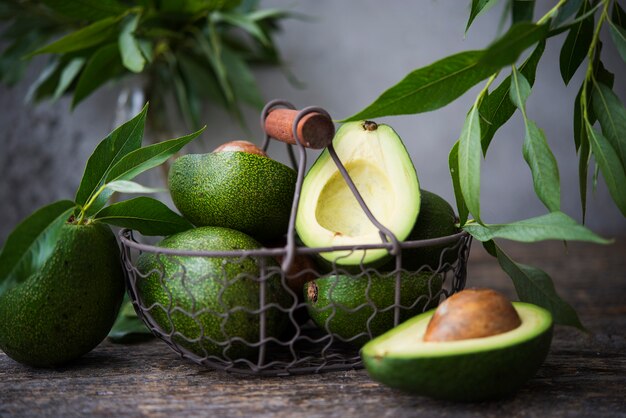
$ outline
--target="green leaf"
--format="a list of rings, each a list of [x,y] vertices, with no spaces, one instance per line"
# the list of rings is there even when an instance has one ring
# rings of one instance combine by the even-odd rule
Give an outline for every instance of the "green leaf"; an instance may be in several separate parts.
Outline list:
[[[269,46],[271,43],[269,39],[259,24],[244,14],[240,14],[235,12],[219,12],[214,15],[215,22],[223,21],[240,28],[247,32],[265,46]]]
[[[549,25],[537,25],[533,23],[523,22],[514,25],[501,37],[493,43],[486,49],[484,54],[479,60],[487,66],[498,68],[515,63],[523,51],[536,43],[545,39],[549,30]]]
[[[614,201],[623,215],[626,216],[626,174],[621,164],[619,156],[608,140],[599,132],[589,124],[586,124],[587,132],[595,160],[598,165],[607,185],[609,191]]]
[[[79,187],[76,194],[75,201],[79,206],[84,206],[94,194],[104,184],[108,174],[112,168],[124,157],[131,152],[138,149],[141,145],[147,111],[147,104],[138,115],[118,127],[99,143],[88,161]]]
[[[555,289],[552,281],[548,274],[537,268],[527,265],[514,262],[501,248],[494,244],[497,258],[502,269],[511,277],[517,293],[521,301],[535,304],[548,310],[552,314],[554,322],[561,325],[568,325],[583,329],[583,327],[575,311],[571,306],[559,297]]]
[[[106,187],[111,190],[115,192],[128,193],[158,193],[168,191],[163,188],[153,188],[144,186],[138,183],[126,180],[118,180],[108,183],[107,183]]]
[[[468,20],[465,31],[466,32],[468,31],[475,18],[482,13],[490,9],[494,5],[496,4],[498,0],[472,0],[469,19]]]
[[[232,85],[234,94],[236,98],[253,106],[258,109],[262,109],[264,102],[261,92],[257,84],[253,74],[248,65],[239,55],[228,49],[223,48],[223,62]]]
[[[135,31],[139,23],[140,18],[139,14],[126,16],[122,24],[122,29],[119,35],[118,40],[119,49],[123,65],[129,70],[136,73],[140,73],[144,68],[146,61],[142,53],[138,42],[135,36]]]
[[[507,122],[513,114],[515,110],[515,106],[511,101],[509,97],[509,93],[511,82],[511,77],[509,76],[492,92],[484,98],[479,107],[479,111],[481,118],[481,143],[484,155],[485,154],[497,130]],[[545,41],[539,43],[533,52],[519,68],[520,73],[525,76],[531,86],[534,84],[536,71],[538,63],[545,49]]]
[[[577,13],[580,9],[583,3],[583,0],[568,0],[559,10],[556,16],[552,20],[552,26],[555,27],[559,26],[566,21],[573,15]]]
[[[61,72],[60,63],[59,59],[54,59],[47,64],[41,72],[38,77],[29,88],[25,98],[26,103],[37,102],[53,95],[57,87]]]
[[[176,54],[180,68],[181,74],[185,80],[185,84],[202,96],[206,97],[220,105],[226,109],[228,108],[225,98],[212,71],[206,69],[207,63],[198,58],[182,53]]]
[[[132,199],[112,204],[99,211],[95,217],[98,221],[117,226],[132,229],[138,231],[143,235],[161,236],[165,236],[184,231],[193,228],[192,224],[184,218],[174,212],[161,202],[157,200],[147,197],[138,197]]]
[[[544,133],[532,120],[528,120],[526,126],[526,133],[523,148],[523,155],[531,170],[535,192],[540,199],[550,211],[558,211],[560,208],[560,185],[559,172],[557,162],[548,144]]]
[[[128,344],[146,341],[155,337],[146,326],[141,319],[139,319],[128,297],[125,298],[117,318],[111,330],[108,335],[108,337],[113,343],[122,344]]]
[[[213,24],[210,24],[211,38],[211,42],[210,44],[201,32],[196,35],[196,39],[201,50],[212,67],[215,73],[220,86],[229,108],[232,108],[232,106],[235,101],[234,94],[228,80],[226,69],[222,60],[221,53],[222,45],[218,34]]]
[[[609,28],[612,40],[616,47],[620,55],[625,62],[626,60],[626,29],[623,28],[616,25],[611,21],[609,21]]]
[[[513,23],[517,23],[527,21],[532,21],[534,12],[535,2],[534,0],[513,0],[512,9],[512,19]]]
[[[50,44],[38,49],[30,55],[49,53],[65,53],[80,50],[101,44],[115,36],[116,30],[116,25],[119,20],[119,17],[110,17],[98,21],[88,26],[71,33],[56,41]]]
[[[525,104],[531,92],[531,88],[530,84],[526,78],[519,72],[515,66],[512,67],[511,82],[509,94],[511,100],[516,107],[520,109],[525,109]]]
[[[588,169],[590,157],[590,145],[584,128],[581,133],[579,152],[579,161],[578,165],[579,173],[579,187],[581,203],[582,219],[583,225],[585,222],[586,212]]]
[[[478,64],[483,55],[483,51],[466,51],[445,58],[425,67],[416,70],[410,73],[400,82],[386,91],[382,95],[366,108],[358,113],[344,120],[349,121],[368,119],[373,119],[379,117],[404,114],[411,114],[431,111],[446,105],[460,96],[476,84],[485,79],[495,72],[494,67]]]
[[[27,278],[41,268],[53,251],[61,228],[68,219],[75,207],[74,203],[68,200],[62,200],[43,207],[36,211],[20,223],[9,235],[0,253],[0,294]]]
[[[594,28],[594,19],[593,14],[581,21],[571,28],[561,49],[560,56],[560,71],[564,82],[567,85],[586,56],[592,40]],[[579,11],[578,15],[586,13],[591,7],[589,1],[585,0],[583,7]]]
[[[84,70],[79,77],[72,101],[72,108],[76,107],[76,105],[87,97],[104,83],[122,74],[124,70],[119,53],[117,44],[112,43],[102,47],[95,52],[88,61]]]
[[[82,57],[77,57],[72,59],[71,59],[63,69],[60,74],[59,82],[53,94],[52,99],[54,101],[58,100],[68,88],[71,84],[76,78],[79,73],[82,69],[85,63],[85,59]]]
[[[119,160],[110,170],[106,175],[106,184],[118,180],[129,180],[149,169],[157,166],[161,164],[177,152],[184,146],[200,135],[204,131],[206,127],[204,127],[199,130],[186,136],[180,137],[137,149],[129,153]]]
[[[14,85],[21,80],[27,68],[29,61],[23,57],[39,45],[44,38],[42,34],[37,31],[32,31],[17,38],[5,49],[3,49],[0,55],[0,81],[10,86]]]
[[[460,186],[459,167],[458,151],[459,145],[459,141],[456,141],[449,154],[449,167],[452,180],[455,197],[461,226],[462,226],[467,222],[468,216],[468,210],[463,197]]]
[[[125,6],[116,0],[82,0],[78,1],[56,0],[42,0],[47,7],[64,16],[74,19],[82,21],[86,20],[90,21],[99,20],[104,18],[118,15],[122,13],[126,10]]]
[[[480,166],[482,157],[480,143],[480,128],[478,111],[474,105],[470,110],[466,118],[459,141],[458,152],[458,172],[460,189],[467,208],[477,221],[481,222],[480,217]]]
[[[496,238],[500,238],[523,242],[534,242],[546,240],[562,240],[585,241],[603,244],[611,243],[613,241],[602,238],[567,215],[562,212],[556,211],[548,214],[507,224],[490,224],[480,225],[475,223],[466,225],[463,228],[475,238],[483,242]]]
[[[623,167],[626,168],[626,109],[619,99],[611,89],[602,83],[594,83],[592,105],[602,128],[603,134],[617,153],[620,158]]]

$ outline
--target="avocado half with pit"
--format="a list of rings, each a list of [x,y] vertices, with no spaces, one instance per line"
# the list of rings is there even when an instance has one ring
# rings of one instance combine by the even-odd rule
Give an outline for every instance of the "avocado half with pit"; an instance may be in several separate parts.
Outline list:
[[[378,221],[396,235],[399,241],[407,238],[416,221],[420,206],[420,192],[417,174],[407,151],[400,138],[390,126],[369,121],[347,122],[338,130],[333,140],[333,146],[367,206]],[[379,230],[368,218],[342,176],[326,149],[311,167],[303,182],[296,220],[296,230],[303,243],[309,247],[350,246],[382,243]],[[384,248],[354,251],[337,251],[321,253],[323,259],[341,266],[367,265],[385,258],[389,253]]]
[[[513,302],[513,306],[521,321],[521,325],[509,331],[492,336],[449,341],[424,341],[424,337],[435,310],[428,311],[409,320],[366,344],[362,349],[361,356],[368,372],[373,379],[391,387],[438,399],[460,401],[476,401],[499,398],[512,394],[534,375],[547,356],[552,338],[552,316],[546,309],[527,303]]]

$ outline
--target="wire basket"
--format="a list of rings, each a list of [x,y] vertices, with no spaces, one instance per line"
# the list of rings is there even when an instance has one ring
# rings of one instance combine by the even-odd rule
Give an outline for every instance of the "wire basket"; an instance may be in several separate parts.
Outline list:
[[[297,162],[289,145],[290,158],[298,173],[292,210],[285,245],[274,248],[222,251],[181,251],[142,243],[131,230],[121,229],[122,259],[126,272],[128,292],[137,313],[151,331],[183,357],[205,366],[236,373],[260,375],[287,375],[362,368],[359,349],[362,344],[413,316],[437,306],[439,302],[465,286],[466,268],[472,237],[462,231],[450,236],[420,241],[400,241],[374,217],[358,192],[329,141],[327,148],[364,212],[380,231],[381,242],[361,245],[312,248],[297,245],[294,224],[306,163],[306,151],[297,129],[305,116],[315,113],[330,118],[323,109],[311,107],[295,113],[291,134],[300,153]],[[423,250],[436,251],[438,263],[407,267],[403,262]],[[390,253],[382,266],[362,263],[366,253],[376,250]],[[295,109],[290,103],[275,100],[264,108],[261,119],[263,124],[272,110],[279,108]],[[341,259],[355,254],[361,257],[361,263],[347,267],[341,265]],[[319,262],[322,253],[342,254],[332,262]],[[270,138],[267,134],[263,149],[267,149]]]

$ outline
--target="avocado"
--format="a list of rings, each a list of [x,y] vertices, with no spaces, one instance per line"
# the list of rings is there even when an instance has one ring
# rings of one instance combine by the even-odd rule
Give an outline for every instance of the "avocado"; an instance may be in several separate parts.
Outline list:
[[[513,306],[521,321],[520,325],[511,330],[487,337],[445,341],[423,341],[424,336],[435,310],[428,311],[409,320],[366,344],[361,351],[361,357],[371,378],[388,386],[421,395],[444,400],[461,401],[477,401],[500,398],[512,394],[534,375],[547,356],[552,338],[552,317],[547,310],[528,303],[513,302]]]
[[[368,340],[381,334],[394,327],[394,313],[396,274],[392,272],[376,274],[371,270],[360,276],[339,275],[334,274],[306,283],[304,292],[310,317],[320,328],[360,347]],[[412,317],[437,304],[442,286],[442,278],[440,274],[403,272],[400,278],[400,322]]]
[[[260,323],[259,302],[261,263],[266,264],[265,305],[273,305],[265,310],[265,322],[266,338],[279,336],[287,326],[288,316],[284,310],[295,304],[294,299],[285,289],[282,282],[279,267],[272,258],[246,257],[221,257],[177,256],[145,252],[138,259],[137,295],[150,321],[159,328],[161,333],[170,336],[176,343],[201,357],[210,356],[234,359],[255,355],[260,339]],[[216,251],[251,250],[261,247],[258,242],[242,232],[222,227],[200,227],[170,236],[156,245],[161,248],[191,251]]]
[[[415,241],[443,237],[455,234],[460,232],[456,225],[457,219],[453,208],[447,201],[438,195],[429,191],[421,189],[421,204],[419,214],[416,222],[406,241]],[[453,264],[458,258],[458,247],[455,242],[441,245],[404,249],[403,253],[402,266],[408,270],[416,270],[423,266],[427,266],[434,270],[445,263]]]
[[[64,224],[52,253],[41,269],[0,296],[0,348],[10,357],[19,362],[36,367],[55,367],[75,359],[92,350],[106,337],[115,320],[124,295],[125,284],[119,249],[115,236],[107,225],[93,222],[85,225]]]
[[[420,192],[417,174],[406,149],[397,133],[389,126],[369,121],[348,122],[341,126],[333,139],[333,146],[368,207],[379,222],[391,231],[401,241],[408,237],[417,219],[420,207]],[[324,150],[309,170],[303,182],[296,220],[296,231],[305,246],[318,247],[382,243],[378,228],[369,220],[338,170],[328,151]],[[351,266],[380,264],[389,254],[385,249],[325,252],[320,255],[338,266]]]
[[[175,160],[170,169],[168,181],[172,200],[183,216],[197,226],[219,226],[239,230],[263,242],[284,235],[287,231],[296,182],[296,171],[268,157],[250,152],[225,150],[206,154],[195,154],[185,155]]]

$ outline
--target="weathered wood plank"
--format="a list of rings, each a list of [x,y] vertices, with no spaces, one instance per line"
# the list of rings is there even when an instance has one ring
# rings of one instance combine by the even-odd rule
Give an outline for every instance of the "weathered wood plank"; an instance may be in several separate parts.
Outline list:
[[[590,334],[563,327],[557,328],[550,355],[536,376],[516,396],[496,402],[469,404],[447,403],[401,393],[371,381],[364,370],[277,378],[242,377],[205,369],[178,358],[164,343],[156,341],[135,345],[116,345],[106,342],[72,366],[56,370],[33,369],[17,364],[0,353],[0,416],[169,416],[176,414],[181,416],[286,417],[301,415],[315,417],[338,416],[346,417],[477,416],[497,417],[506,416],[626,416],[626,283],[626,240],[622,239],[614,245],[606,247],[571,243],[565,255],[563,244],[511,245],[507,247],[512,257],[519,261],[539,266],[552,275],[560,292],[578,311]],[[469,273],[468,286],[492,286],[513,296],[511,283],[492,260],[475,243]]]

